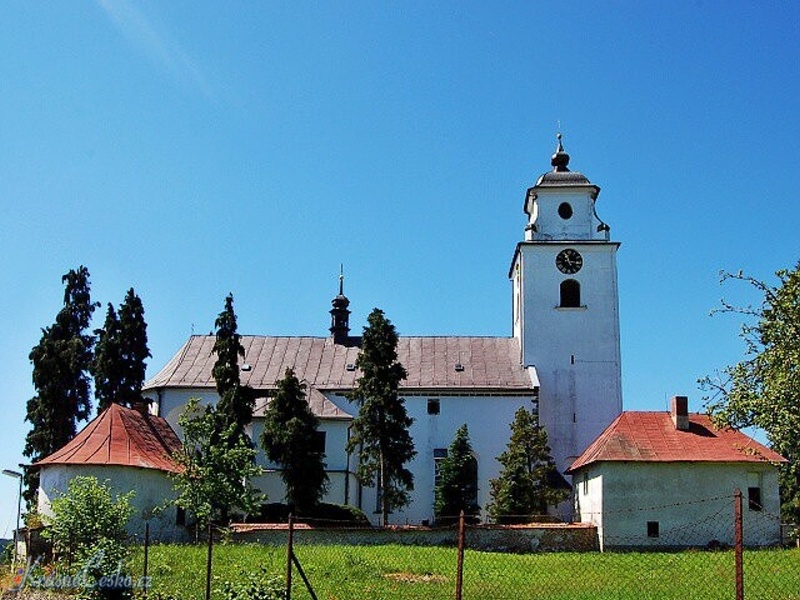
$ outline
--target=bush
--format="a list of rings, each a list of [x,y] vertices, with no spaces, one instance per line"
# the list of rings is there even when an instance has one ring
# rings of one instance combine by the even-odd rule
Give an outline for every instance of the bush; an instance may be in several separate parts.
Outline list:
[[[320,503],[307,515],[295,515],[295,522],[308,522],[320,526],[336,526],[341,525],[356,526],[370,526],[369,520],[363,511],[353,506],[327,503]],[[258,513],[248,516],[246,521],[250,523],[288,523],[289,507],[282,503],[268,503],[262,505]]]
[[[278,578],[271,577],[265,568],[261,567],[257,573],[248,572],[242,574],[234,581],[223,581],[220,591],[224,600],[283,600],[286,596],[284,583]]]

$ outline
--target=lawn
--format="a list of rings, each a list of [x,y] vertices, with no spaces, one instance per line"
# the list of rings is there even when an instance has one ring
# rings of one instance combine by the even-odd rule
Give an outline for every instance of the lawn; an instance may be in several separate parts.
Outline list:
[[[463,598],[479,600],[673,599],[678,598],[729,599],[734,597],[734,556],[732,552],[689,551],[677,553],[544,553],[524,555],[466,551]],[[454,548],[389,545],[383,546],[322,546],[298,545],[294,549],[320,600],[449,599],[454,597],[457,555]],[[206,547],[162,545],[150,548],[149,570],[154,591],[187,599],[204,597]],[[745,553],[745,598],[766,600],[800,599],[800,549],[749,551]],[[282,547],[228,544],[214,546],[212,597],[221,599],[219,590],[224,580],[232,581],[262,568],[282,581],[285,574],[286,549]],[[292,599],[310,598],[295,572]],[[143,552],[137,547],[133,560],[134,573],[141,573]]]

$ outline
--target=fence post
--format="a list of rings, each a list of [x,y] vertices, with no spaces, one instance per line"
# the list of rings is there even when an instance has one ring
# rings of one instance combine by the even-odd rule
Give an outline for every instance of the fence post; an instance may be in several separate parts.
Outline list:
[[[144,596],[147,597],[148,585],[148,568],[149,546],[150,535],[149,526],[149,522],[145,522],[144,554],[143,567],[143,576],[142,583],[144,587]]]
[[[285,596],[286,600],[291,600],[292,572],[293,544],[293,515],[289,513],[288,520],[288,532],[287,555],[286,580],[286,594]]]
[[[206,581],[205,600],[210,600],[211,592],[212,561],[213,541],[213,532],[211,519],[209,520],[208,527],[208,549],[207,554],[206,577]]]
[[[458,531],[458,549],[455,600],[462,600],[463,586],[463,569],[465,542],[465,515],[463,510],[459,514]]]
[[[737,488],[734,493],[734,520],[735,534],[734,539],[735,543],[736,595],[736,600],[744,600],[744,594],[743,552],[743,529],[742,506],[742,494],[741,490]]]

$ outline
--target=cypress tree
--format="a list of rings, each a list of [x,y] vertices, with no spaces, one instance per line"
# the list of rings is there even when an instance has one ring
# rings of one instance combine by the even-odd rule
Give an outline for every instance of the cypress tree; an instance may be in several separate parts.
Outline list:
[[[94,337],[87,332],[93,312],[98,304],[91,302],[89,272],[86,267],[81,266],[76,270],[71,270],[61,278],[65,286],[63,307],[57,315],[54,324],[43,329],[40,341],[32,350],[29,356],[33,366],[32,380],[37,394],[27,402],[26,420],[33,426],[26,436],[24,455],[34,462],[59,449],[74,437],[79,422],[87,419],[91,410],[89,373]],[[38,486],[38,475],[26,470],[25,474],[27,489],[25,496],[29,506],[34,503]]]
[[[407,505],[410,500],[408,491],[413,490],[413,474],[405,466],[416,454],[411,436],[408,430],[413,421],[407,414],[403,399],[398,396],[399,384],[408,374],[397,358],[398,336],[393,325],[380,309],[375,308],[368,318],[368,324],[363,330],[361,350],[355,364],[362,373],[349,397],[359,405],[359,414],[351,424],[351,437],[348,443],[348,452],[359,451],[359,461],[356,476],[362,485],[373,486],[377,482],[383,526],[388,525],[388,514],[394,509]]]
[[[127,293],[117,313],[109,302],[103,327],[95,331],[97,342],[91,371],[95,381],[95,397],[98,403],[98,411],[102,411],[113,402],[130,407],[141,398],[141,389],[144,382],[146,369],[146,359],[151,356],[147,344],[146,324],[141,300],[132,287]]]
[[[435,490],[435,499],[434,510],[437,523],[445,523],[455,521],[462,510],[466,517],[474,517],[479,514],[480,508],[477,503],[478,485],[478,465],[469,440],[468,426],[464,424],[457,431],[454,439],[448,450],[448,455],[440,464],[439,482]]]
[[[325,471],[324,450],[318,443],[319,420],[312,412],[306,399],[306,386],[298,380],[293,370],[288,367],[284,377],[276,382],[277,389],[266,411],[261,442],[270,461],[282,466],[281,476],[286,488],[286,499],[292,513],[308,515],[319,502],[327,489],[328,477]]]
[[[222,430],[230,430],[228,442],[232,444],[239,438],[245,435],[244,430],[246,425],[251,422],[254,403],[254,396],[250,388],[241,384],[240,380],[239,357],[244,357],[244,350],[237,329],[237,320],[233,305],[233,295],[229,294],[226,298],[224,308],[215,321],[216,338],[213,350],[218,356],[212,371],[219,399],[216,411],[221,421]]]
[[[490,481],[492,502],[488,508],[490,515],[500,522],[527,522],[531,516],[546,514],[547,508],[564,500],[569,496],[569,490],[554,484],[559,478],[555,464],[551,456],[545,429],[539,425],[536,416],[520,406],[511,425],[511,437],[506,450],[497,458],[503,467],[498,478]]]

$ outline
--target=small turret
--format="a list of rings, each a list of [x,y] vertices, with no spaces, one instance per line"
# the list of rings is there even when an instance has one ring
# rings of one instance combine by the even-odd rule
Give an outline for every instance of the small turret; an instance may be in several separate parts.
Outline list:
[[[342,268],[339,278],[339,293],[332,301],[332,309],[329,311],[331,315],[331,324],[330,331],[335,344],[345,344],[349,337],[349,300],[343,293],[343,285],[344,277]]]

